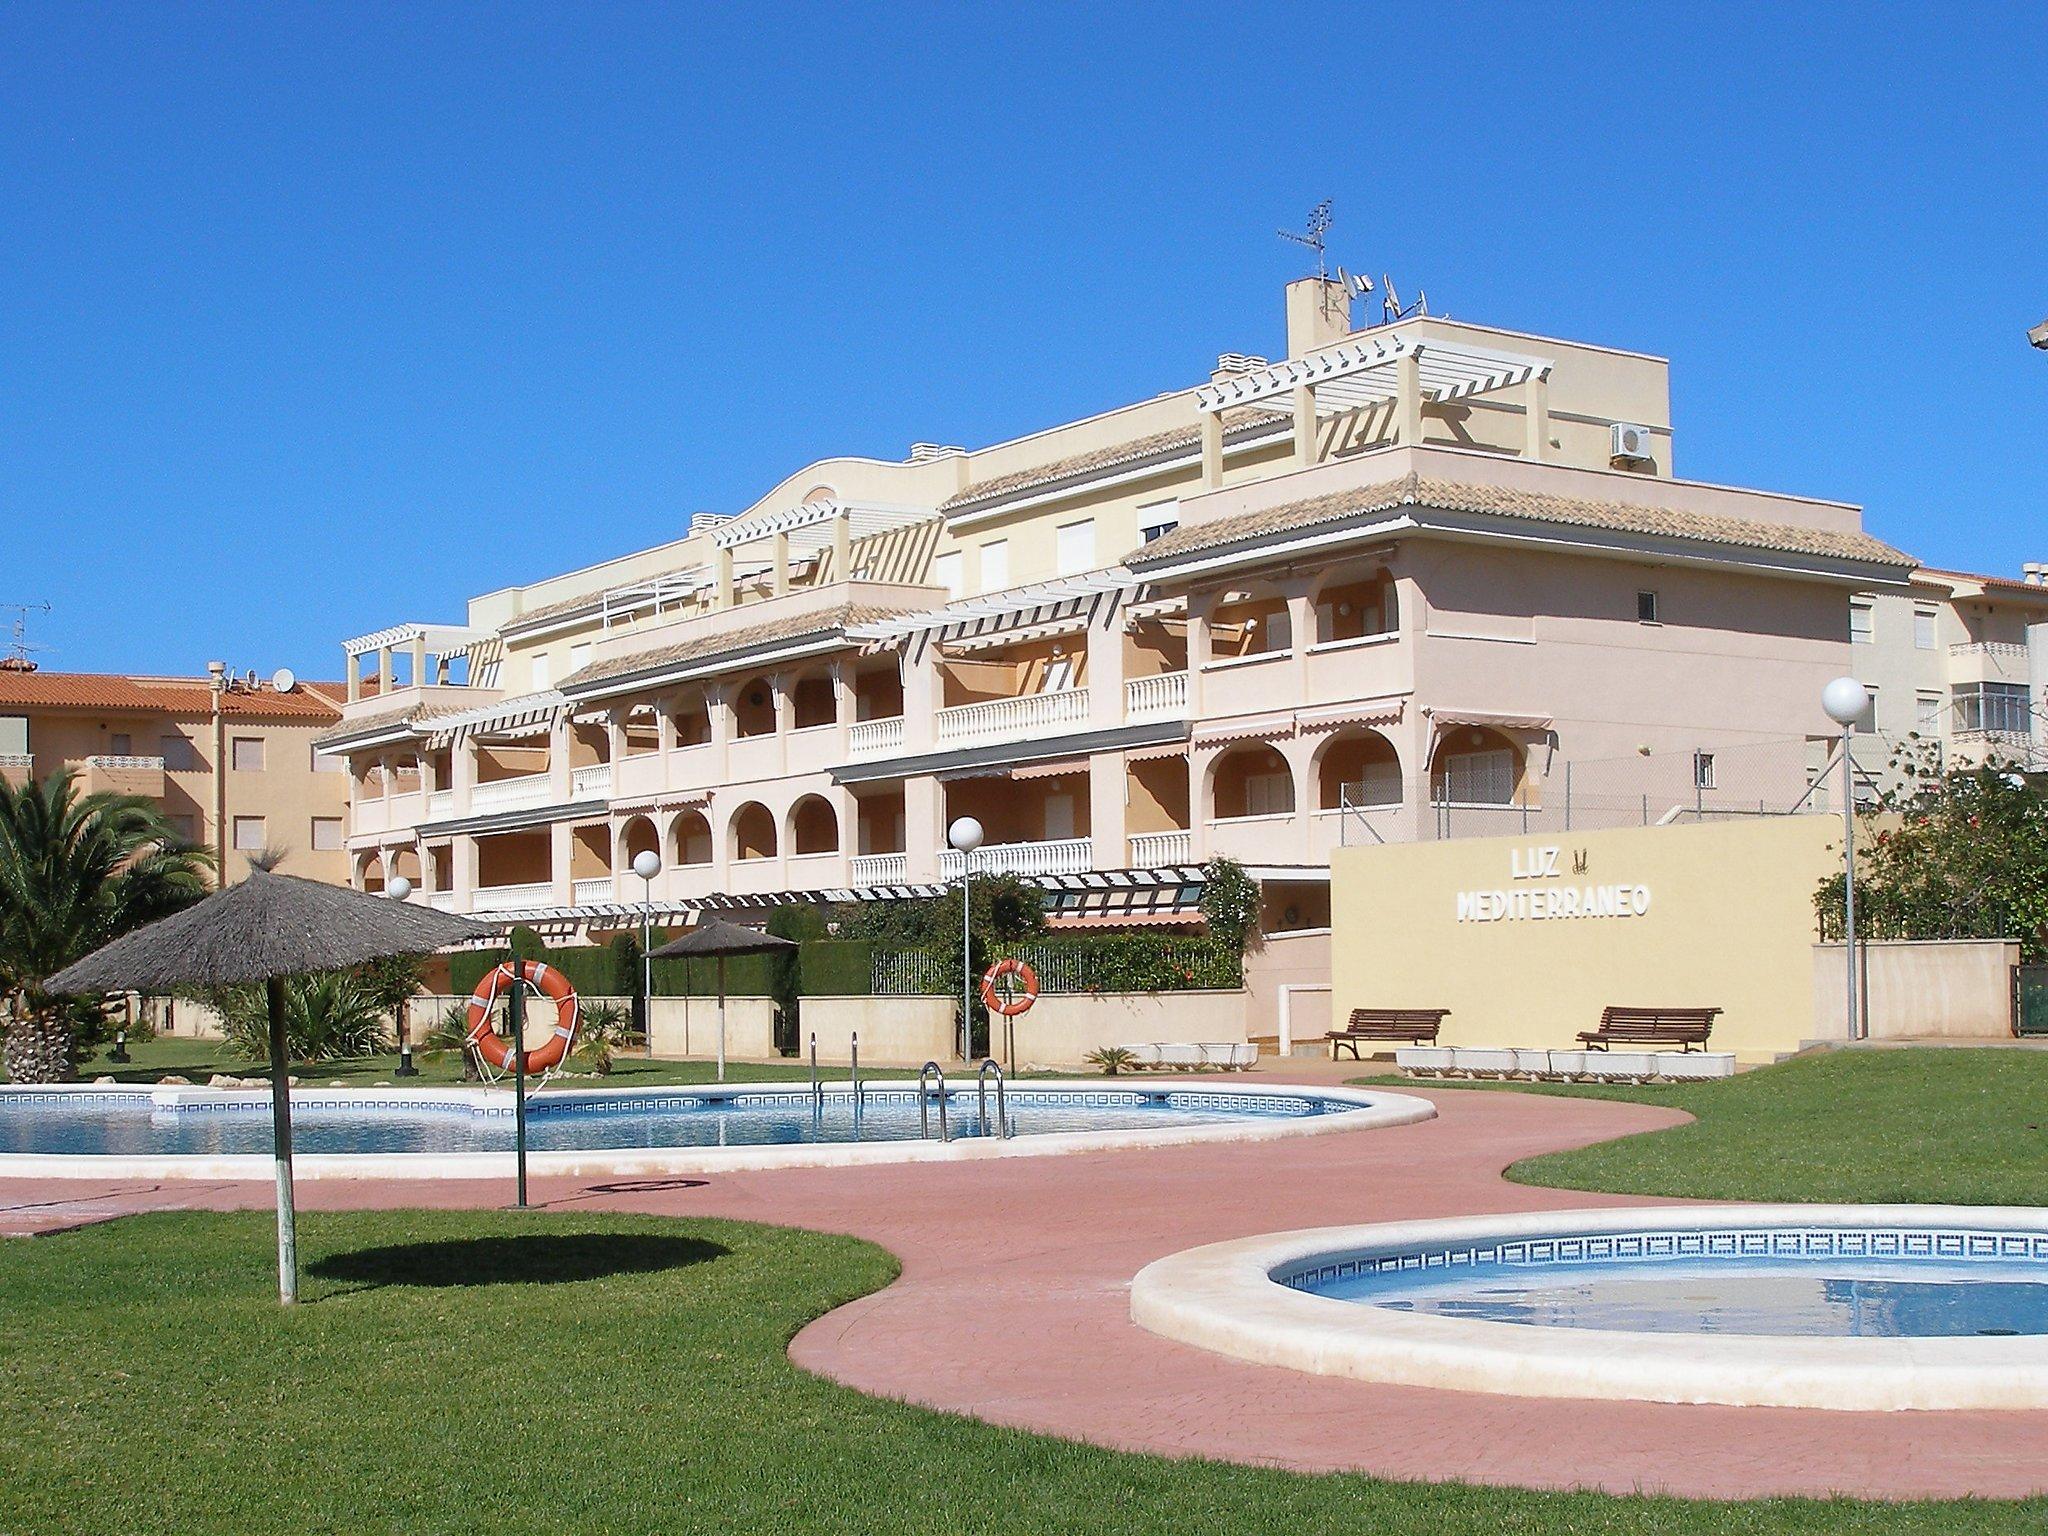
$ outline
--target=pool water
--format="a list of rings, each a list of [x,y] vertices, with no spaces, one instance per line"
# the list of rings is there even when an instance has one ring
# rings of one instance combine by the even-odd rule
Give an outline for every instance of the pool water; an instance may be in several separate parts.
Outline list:
[[[1288,1283],[1320,1295],[1397,1311],[1498,1323],[1652,1333],[1835,1337],[1956,1337],[2048,1334],[2048,1256],[1953,1258],[1896,1253],[1879,1256],[1836,1253],[1548,1263],[1469,1262],[1428,1267],[1384,1268]]]
[[[722,1097],[675,1089],[625,1093],[550,1092],[528,1099],[527,1134],[533,1152],[902,1141],[938,1138],[937,1095],[929,1103],[929,1132],[921,1126],[917,1096],[907,1089],[868,1089],[858,1105],[843,1086],[814,1106],[808,1088],[738,1092]],[[271,1152],[271,1115],[268,1095],[200,1096],[93,1090],[59,1094],[0,1094],[0,1153],[132,1156],[217,1156]],[[443,1095],[416,1093],[293,1095],[293,1149],[301,1154],[506,1152],[513,1148],[514,1124],[510,1093]],[[1011,1132],[1017,1136],[1184,1127],[1342,1113],[1366,1106],[1312,1095],[1089,1089],[1011,1088],[1006,1095]],[[955,1089],[948,1095],[947,1118],[952,1139],[986,1137],[996,1128],[982,1123],[975,1091]],[[995,1096],[989,1093],[989,1120],[995,1120]]]

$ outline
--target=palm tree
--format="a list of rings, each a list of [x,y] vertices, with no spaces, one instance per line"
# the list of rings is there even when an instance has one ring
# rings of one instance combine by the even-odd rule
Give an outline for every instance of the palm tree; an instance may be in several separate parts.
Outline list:
[[[7,1074],[15,1083],[62,1081],[73,1069],[76,1004],[41,991],[43,980],[116,938],[202,897],[208,889],[209,855],[179,842],[162,813],[146,799],[107,793],[77,794],[72,771],[64,768],[40,783],[14,788],[0,781],[0,991],[9,1011],[4,1057]]]

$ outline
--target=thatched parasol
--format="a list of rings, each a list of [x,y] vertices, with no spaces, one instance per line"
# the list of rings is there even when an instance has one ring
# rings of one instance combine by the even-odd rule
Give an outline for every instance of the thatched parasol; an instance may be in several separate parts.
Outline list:
[[[264,982],[267,986],[277,1183],[280,1295],[287,1304],[297,1297],[288,1058],[283,1015],[283,979],[312,972],[339,969],[394,955],[424,954],[454,943],[493,935],[495,929],[451,914],[255,868],[245,880],[121,938],[52,976],[43,986],[51,993],[96,994],[117,991],[161,992],[177,986],[219,987]]]
[[[710,917],[679,938],[651,952],[650,958],[716,957],[717,963],[718,993],[718,1037],[717,1074],[719,1082],[725,1080],[725,961],[727,957],[773,952],[797,947],[794,941]]]

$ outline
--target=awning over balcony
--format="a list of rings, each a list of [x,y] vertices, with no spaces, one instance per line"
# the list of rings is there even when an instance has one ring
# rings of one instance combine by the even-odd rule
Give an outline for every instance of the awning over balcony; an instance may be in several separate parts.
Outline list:
[[[1312,387],[1317,415],[1342,414],[1397,397],[1399,363],[1410,356],[1416,360],[1423,398],[1440,403],[1512,387],[1549,375],[1553,360],[1396,331],[1366,335],[1255,371],[1225,378],[1196,389],[1197,408],[1211,413],[1290,396],[1297,388]]]
[[[502,699],[454,713],[433,717],[429,722],[429,744],[437,749],[476,737],[521,738],[548,734],[568,706],[564,695],[553,690]]]
[[[901,615],[849,630],[849,636],[878,645],[895,644],[913,636],[930,634],[951,645],[989,635],[1002,643],[1058,631],[1043,626],[1079,627],[1077,620],[1084,623],[1096,600],[1105,594],[1135,590],[1139,582],[1120,566],[950,602],[939,609]]]
[[[1295,715],[1290,711],[1199,724],[1191,733],[1190,745],[1197,747],[1242,740],[1290,738],[1295,732]]]
[[[1517,730],[1542,731],[1552,728],[1554,717],[1540,714],[1433,707],[1425,707],[1424,712],[1440,730],[1464,726],[1478,726]]]
[[[1353,725],[1377,726],[1396,724],[1402,719],[1406,700],[1402,697],[1391,697],[1298,711],[1296,718],[1299,731],[1308,734],[1334,730]]]

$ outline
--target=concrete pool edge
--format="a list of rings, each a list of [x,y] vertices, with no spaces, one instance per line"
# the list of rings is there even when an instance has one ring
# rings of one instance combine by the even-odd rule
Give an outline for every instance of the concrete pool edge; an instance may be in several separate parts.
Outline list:
[[[1163,1337],[1251,1363],[1384,1384],[1511,1396],[1860,1411],[2037,1409],[2048,1407],[2048,1335],[1984,1338],[1812,1338],[1607,1332],[1465,1320],[1385,1309],[1295,1290],[1272,1279],[1275,1270],[1319,1256],[1487,1239],[1627,1232],[1647,1224],[1694,1231],[1728,1227],[1951,1227],[2048,1233],[2048,1209],[2006,1207],[1718,1204],[1549,1211],[1290,1231],[1206,1245],[1161,1258],[1141,1269],[1131,1286],[1130,1316],[1137,1325]]]
[[[1117,1090],[1198,1095],[1319,1099],[1357,1106],[1344,1113],[1190,1126],[1022,1135],[1006,1140],[967,1137],[947,1143],[911,1140],[839,1143],[528,1152],[528,1171],[534,1176],[635,1177],[1063,1155],[1125,1149],[1272,1140],[1405,1125],[1436,1117],[1430,1101],[1380,1089],[1200,1081],[1122,1083],[1104,1079],[1017,1083],[1011,1091],[1021,1094]],[[0,1178],[83,1179],[266,1180],[275,1165],[269,1153],[208,1156],[0,1153]],[[300,1179],[511,1179],[515,1171],[512,1152],[452,1153],[298,1154],[293,1168]],[[437,1101],[465,1107],[510,1101],[510,1090],[469,1086],[422,1088],[294,1088],[293,1105],[352,1103],[402,1096],[411,1105]],[[179,1103],[229,1100],[269,1105],[267,1089],[207,1089],[190,1085],[0,1085],[3,1094],[100,1094],[174,1096]],[[763,1096],[809,1099],[808,1083],[728,1083],[666,1087],[564,1090],[580,1097],[709,1099]],[[863,1080],[863,1092],[914,1094],[919,1086],[913,1079]],[[828,1092],[845,1093],[850,1086],[844,1080],[824,1084]],[[954,1095],[974,1092],[971,1081],[952,1085]]]

